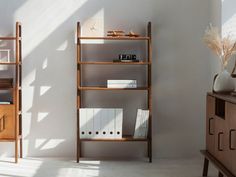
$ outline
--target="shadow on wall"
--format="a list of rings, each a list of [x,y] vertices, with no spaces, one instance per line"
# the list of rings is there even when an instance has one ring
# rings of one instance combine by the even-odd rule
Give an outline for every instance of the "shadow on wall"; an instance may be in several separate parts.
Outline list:
[[[11,14],[15,14],[15,19],[8,20],[10,24],[15,20],[21,21],[23,25],[23,99],[23,112],[24,122],[25,148],[25,154],[31,156],[65,156],[75,158],[76,150],[76,63],[76,50],[74,42],[74,30],[78,21],[84,22],[95,15],[102,9],[104,13],[104,21],[108,21],[108,25],[104,24],[106,28],[110,28],[109,23],[112,19],[105,19],[105,17],[110,15],[112,10],[110,7],[114,6],[114,2],[106,0],[100,1],[90,0],[80,1],[65,1],[61,0],[61,4],[59,2],[48,4],[48,1],[43,1],[39,6],[38,1],[21,1],[16,8],[11,10]],[[135,24],[129,25],[129,29],[135,29],[133,25],[144,26],[144,22],[137,20],[134,14],[127,20],[117,21],[117,26],[112,26],[112,28],[118,28],[122,27],[124,22],[134,20]],[[122,3],[118,3],[118,9],[126,6]],[[139,105],[146,107],[142,100],[138,102]],[[28,10],[37,7],[35,10]],[[132,147],[129,152],[133,152]],[[139,152],[140,156],[144,152]],[[18,1],[12,1],[13,4]],[[25,14],[29,11],[31,14]]]

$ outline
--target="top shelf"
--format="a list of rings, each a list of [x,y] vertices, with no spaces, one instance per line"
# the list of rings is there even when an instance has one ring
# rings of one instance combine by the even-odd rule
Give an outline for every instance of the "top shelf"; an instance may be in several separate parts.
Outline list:
[[[78,37],[79,39],[84,40],[150,40],[150,37],[129,37],[123,36],[125,37]]]

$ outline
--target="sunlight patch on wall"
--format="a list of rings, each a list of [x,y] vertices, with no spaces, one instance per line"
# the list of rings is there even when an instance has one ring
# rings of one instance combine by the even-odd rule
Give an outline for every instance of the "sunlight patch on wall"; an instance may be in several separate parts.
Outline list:
[[[39,146],[41,146],[45,143],[47,139],[36,139],[35,144],[35,148],[37,149],[41,147]]]
[[[23,43],[28,44],[24,46],[23,59],[27,56],[43,41],[51,34],[63,23],[70,17],[82,6],[88,1],[86,0],[76,0],[69,3],[65,0],[50,1],[50,6],[48,1],[29,0],[25,2],[21,7],[17,9],[14,15],[14,20],[20,20],[23,25],[23,34],[24,38]],[[29,9],[31,9],[31,15],[28,14]]]
[[[42,64],[42,68],[43,70],[47,68],[48,64],[48,58],[45,58]]]
[[[65,141],[64,139],[50,139],[48,142],[41,147],[41,150],[45,150],[52,149],[56,147]]]
[[[51,86],[41,86],[40,89],[40,96],[42,96],[43,95],[51,89]]]
[[[225,37],[229,35],[236,40],[236,14],[233,15],[233,16],[222,25],[222,36]]]
[[[38,115],[38,117],[37,121],[39,122],[46,118],[49,114],[48,112],[39,112]]]
[[[65,51],[67,49],[68,45],[68,41],[67,40],[63,42],[56,50],[59,51]]]

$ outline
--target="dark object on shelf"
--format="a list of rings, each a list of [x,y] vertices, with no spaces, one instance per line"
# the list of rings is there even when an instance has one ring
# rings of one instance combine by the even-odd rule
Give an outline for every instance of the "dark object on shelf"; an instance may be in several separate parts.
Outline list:
[[[120,60],[136,60],[136,58],[137,58],[135,54],[120,54],[119,57]]]
[[[0,78],[0,88],[2,89],[6,89],[14,87],[13,86],[13,79],[11,78]]]
[[[117,60],[113,60],[113,62],[141,62],[138,60],[125,60],[115,59]]]

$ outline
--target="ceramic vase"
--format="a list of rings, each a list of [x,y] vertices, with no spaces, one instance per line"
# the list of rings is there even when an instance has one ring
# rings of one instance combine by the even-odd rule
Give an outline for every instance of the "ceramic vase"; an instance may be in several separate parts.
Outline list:
[[[226,70],[225,69],[220,73],[218,74],[214,82],[213,89],[214,92],[220,93],[227,92],[231,92],[235,90],[235,86],[233,78],[232,78],[230,73]]]

